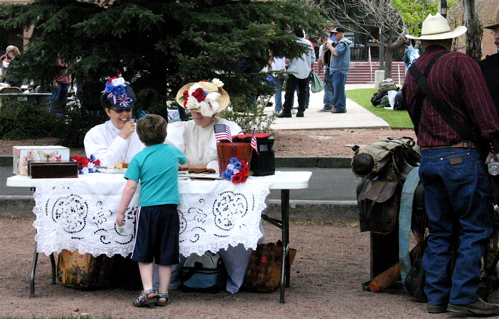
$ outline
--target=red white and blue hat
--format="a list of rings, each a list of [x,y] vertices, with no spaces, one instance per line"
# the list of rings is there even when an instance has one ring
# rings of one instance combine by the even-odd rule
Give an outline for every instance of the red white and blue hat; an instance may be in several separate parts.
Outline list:
[[[130,88],[129,83],[125,81],[123,77],[115,77],[107,80],[105,89],[104,89],[103,93],[108,95],[106,97],[113,107],[120,109],[125,109],[132,108],[136,101],[136,99]]]

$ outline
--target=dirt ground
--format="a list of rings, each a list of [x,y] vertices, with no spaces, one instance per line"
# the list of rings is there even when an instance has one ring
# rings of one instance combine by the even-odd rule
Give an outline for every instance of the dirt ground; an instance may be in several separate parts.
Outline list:
[[[59,282],[52,286],[49,257],[40,254],[36,274],[36,298],[29,299],[29,277],[34,246],[34,234],[33,219],[13,219],[0,217],[0,235],[2,263],[0,270],[0,296],[1,300],[0,317],[31,318],[86,318],[263,318],[441,318],[454,318],[451,313],[429,315],[426,311],[426,305],[415,301],[402,288],[392,288],[380,293],[362,291],[362,283],[370,277],[370,264],[369,233],[361,233],[357,225],[302,223],[296,222],[292,223],[290,232],[292,248],[297,249],[296,259],[291,269],[291,287],[286,290],[286,304],[279,304],[279,290],[272,293],[241,292],[234,295],[222,292],[216,294],[202,293],[186,293],[171,290],[169,306],[162,308],[147,309],[133,307],[132,302],[139,292],[115,289],[84,291],[66,287]],[[279,238],[280,230],[265,222],[266,242],[274,242]],[[489,300],[497,302],[498,298],[495,293]]]
[[[283,157],[309,156],[330,157],[349,157],[353,156],[353,152],[351,148],[354,145],[364,145],[374,143],[378,137],[391,137],[396,138],[406,136],[415,138],[414,130],[405,129],[401,130],[397,129],[335,129],[333,130],[307,130],[285,131],[278,131],[274,133],[275,139],[275,150],[276,156]],[[31,145],[58,145],[58,139],[54,138],[44,139],[18,141],[0,140],[0,155],[12,155],[12,146]],[[83,149],[71,149],[71,155],[84,155]]]
[[[59,282],[51,284],[50,260],[47,255],[40,255],[36,272],[36,298],[29,298],[29,277],[35,245],[33,219],[24,219],[0,217],[0,253],[1,258],[0,277],[0,318],[58,318],[63,317],[88,318],[246,318],[447,318],[456,316],[449,313],[430,315],[426,312],[426,305],[415,301],[401,288],[392,288],[379,293],[362,291],[362,283],[370,279],[370,233],[361,233],[357,225],[292,222],[290,232],[291,247],[297,249],[296,259],[291,269],[291,287],[286,290],[286,304],[279,304],[279,290],[268,294],[243,291],[234,295],[223,292],[214,294],[170,292],[170,304],[163,308],[145,309],[132,307],[132,302],[139,292],[120,289],[85,291],[66,287]],[[351,146],[369,144],[383,136],[398,137],[415,135],[409,130],[348,130],[294,131],[277,131],[275,146],[277,156],[353,156]],[[12,155],[12,145],[44,145],[57,144],[57,139],[45,139],[34,141],[0,141],[0,155]],[[280,238],[280,230],[265,222],[266,242],[274,242]],[[83,149],[72,149],[72,155],[83,155]],[[495,302],[499,301],[498,293],[494,293],[489,300]]]

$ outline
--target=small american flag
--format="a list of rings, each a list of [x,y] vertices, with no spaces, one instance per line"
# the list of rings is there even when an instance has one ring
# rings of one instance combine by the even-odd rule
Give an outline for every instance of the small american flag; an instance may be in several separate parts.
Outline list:
[[[214,127],[215,137],[218,142],[225,140],[227,140],[230,142],[232,142],[232,138],[231,133],[229,126],[228,126],[224,124],[215,124]]]
[[[254,132],[250,143],[252,148],[256,151],[257,154],[259,154],[257,144],[256,132]]]

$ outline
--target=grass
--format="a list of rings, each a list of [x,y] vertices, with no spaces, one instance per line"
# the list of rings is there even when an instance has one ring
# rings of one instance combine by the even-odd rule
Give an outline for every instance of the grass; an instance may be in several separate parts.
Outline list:
[[[354,101],[366,109],[384,120],[389,124],[391,128],[413,128],[412,122],[407,111],[398,111],[390,110],[379,107],[374,107],[370,100],[373,94],[378,90],[374,88],[370,89],[365,89],[347,90],[347,97]]]

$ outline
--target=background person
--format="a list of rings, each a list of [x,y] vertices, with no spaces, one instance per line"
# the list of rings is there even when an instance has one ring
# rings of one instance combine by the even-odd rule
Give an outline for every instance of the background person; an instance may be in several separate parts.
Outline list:
[[[282,74],[286,69],[286,59],[283,57],[273,57],[273,55],[270,63],[271,67],[271,71],[274,72],[270,77],[269,81],[271,86],[275,89],[274,100],[275,105],[274,106],[274,112],[278,113],[282,111],[282,93],[284,84],[286,79],[284,74]]]
[[[406,35],[410,39],[421,40],[424,52],[412,65],[423,74],[429,62],[439,54],[444,54],[434,64],[427,77],[428,86],[434,95],[461,125],[468,123],[472,136],[469,140],[462,137],[449,125],[425,96],[422,100],[416,97],[419,88],[411,73],[407,73],[402,91],[407,102],[408,110],[415,127],[417,142],[421,149],[420,178],[424,187],[424,194],[429,233],[423,259],[423,264],[426,277],[425,291],[428,301],[428,313],[440,313],[448,311],[479,315],[499,315],[499,305],[485,302],[479,298],[481,260],[493,230],[491,184],[484,161],[489,162],[492,157],[498,157],[499,147],[499,119],[478,64],[468,55],[457,52],[449,52],[453,39],[465,33],[467,29],[461,26],[452,31],[444,17],[438,14],[429,16],[423,21],[421,37]],[[480,141],[490,142],[491,152],[485,160],[478,147]],[[451,266],[455,254],[455,268]]]
[[[66,70],[69,65],[66,61],[65,63],[61,58],[58,58],[57,65],[60,70],[58,75],[53,81],[52,86],[53,87],[51,99],[50,110],[55,112],[60,113],[64,110],[67,102],[67,98],[70,84],[72,83],[71,76]]]
[[[132,118],[133,107],[136,99],[131,90],[128,83],[121,77],[116,77],[108,80],[104,91],[101,97],[101,103],[110,120],[96,126],[89,130],[85,136],[84,141],[85,152],[88,158],[93,154],[95,158],[100,160],[102,166],[107,167],[114,167],[115,162],[122,162],[129,163],[135,154],[143,149],[144,145],[140,140],[135,130],[135,123]]]
[[[332,104],[335,108],[330,112],[335,113],[346,113],[346,94],[345,87],[350,65],[350,44],[353,42],[344,37],[345,29],[338,27],[332,31],[337,42],[334,46],[332,41],[327,41],[327,47],[331,52],[331,60],[329,66],[332,78],[334,94],[333,92]]]
[[[331,42],[336,43],[334,38],[334,34],[329,35],[329,30],[323,38],[323,42],[319,49],[318,68],[320,69],[324,68],[324,87],[323,108],[319,109],[318,112],[331,112],[333,109],[333,92],[334,92],[332,79],[332,75],[330,72],[329,67],[331,59],[331,51],[327,47],[327,42]],[[333,40],[330,39],[333,37]]]
[[[138,262],[143,288],[140,295],[132,304],[137,307],[147,306],[153,304],[165,307],[169,299],[168,290],[173,265],[179,263],[179,240],[180,224],[176,206],[180,203],[180,197],[178,189],[178,165],[186,163],[186,157],[175,147],[164,143],[166,136],[167,121],[159,115],[149,114],[140,119],[137,124],[137,132],[140,139],[147,147],[133,157],[124,176],[127,181],[116,217],[116,223],[120,226],[124,225],[125,213],[140,181],[139,211],[137,217],[134,248],[131,259]],[[153,261],[158,264],[159,282],[159,289],[157,293],[153,288]]]
[[[9,77],[8,76],[7,71],[10,64],[15,60],[16,56],[20,55],[20,51],[19,50],[16,46],[10,45],[6,48],[6,53],[0,57],[2,64],[0,68],[0,74],[2,78],[3,81],[11,86],[19,87],[19,89],[22,85],[22,81],[17,81]]]
[[[315,61],[315,53],[310,42],[304,38],[305,35],[303,29],[299,28],[295,28],[294,35],[298,37],[297,42],[307,46],[309,48],[308,52],[303,53],[300,57],[291,59],[287,70],[289,73],[286,86],[285,101],[283,107],[283,111],[277,116],[280,118],[288,118],[292,116],[291,111],[294,99],[294,93],[297,87],[299,91],[298,96],[298,111],[295,117],[304,117],[304,113],[306,108],[306,103],[308,86],[308,82],[312,68],[312,65]]]

